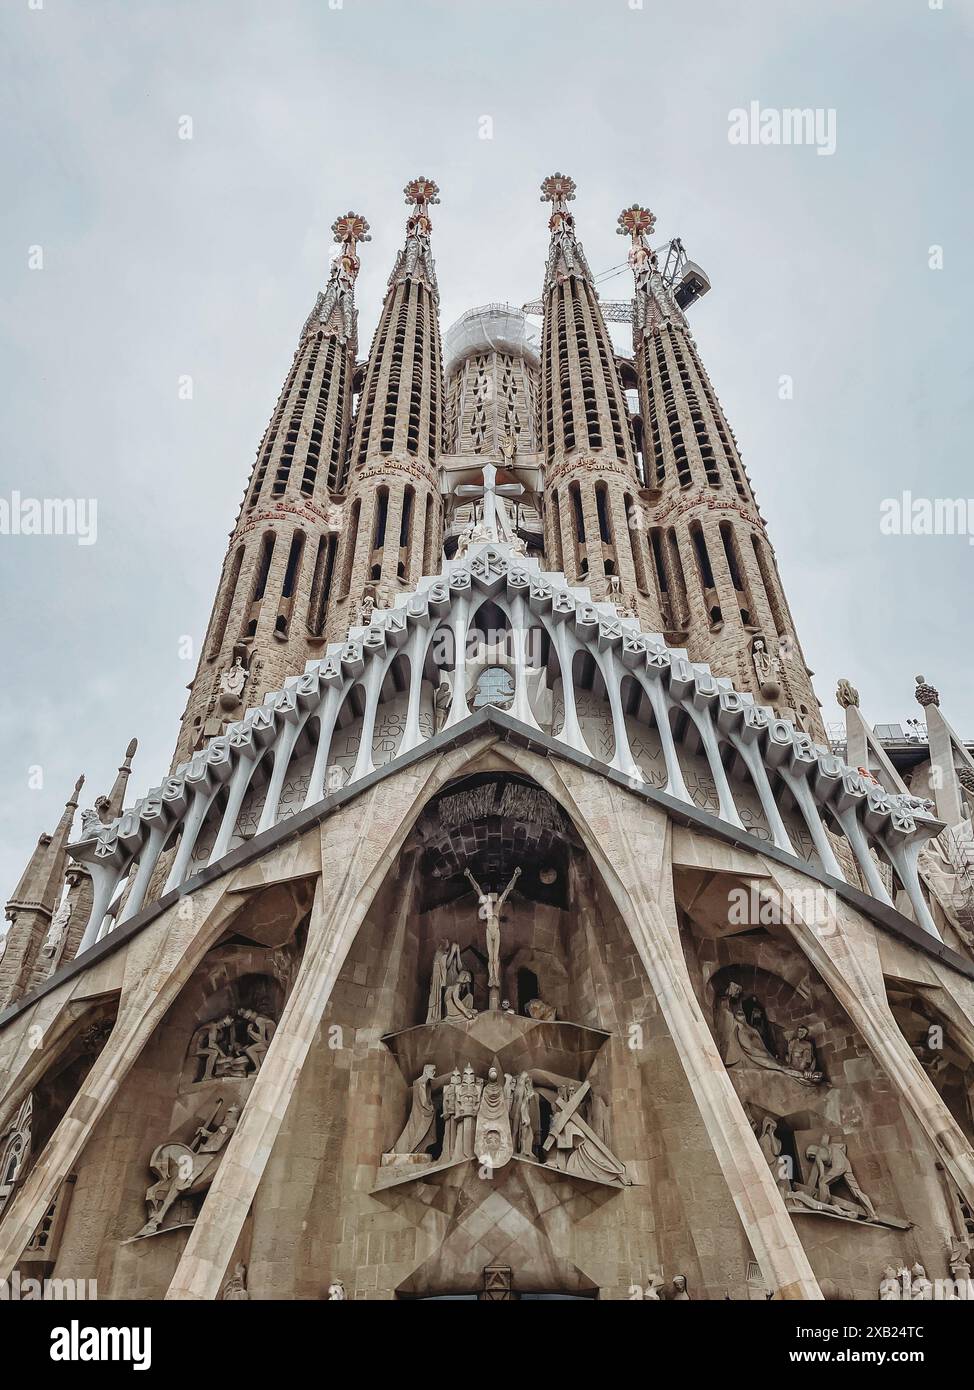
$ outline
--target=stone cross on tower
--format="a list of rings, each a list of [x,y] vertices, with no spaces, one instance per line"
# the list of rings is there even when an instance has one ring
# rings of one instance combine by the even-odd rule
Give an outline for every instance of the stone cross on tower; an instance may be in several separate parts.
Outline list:
[[[496,526],[497,513],[496,502],[497,497],[517,497],[523,494],[524,488],[520,483],[506,484],[496,484],[497,469],[495,465],[486,462],[483,467],[483,486],[461,484],[455,491],[458,497],[483,499],[482,520],[484,526],[490,530],[495,538],[499,535]]]

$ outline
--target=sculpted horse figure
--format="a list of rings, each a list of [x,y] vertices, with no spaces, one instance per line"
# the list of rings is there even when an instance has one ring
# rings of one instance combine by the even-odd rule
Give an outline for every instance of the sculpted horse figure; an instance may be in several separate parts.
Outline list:
[[[239,1104],[230,1106],[221,1120],[224,1102],[219,1100],[209,1119],[200,1126],[188,1144],[178,1140],[168,1140],[154,1149],[148,1165],[158,1179],[147,1189],[145,1197],[149,1212],[148,1220],[136,1235],[140,1237],[156,1234],[177,1197],[194,1195],[206,1190],[212,1181],[224,1148],[236,1126],[240,1111]]]

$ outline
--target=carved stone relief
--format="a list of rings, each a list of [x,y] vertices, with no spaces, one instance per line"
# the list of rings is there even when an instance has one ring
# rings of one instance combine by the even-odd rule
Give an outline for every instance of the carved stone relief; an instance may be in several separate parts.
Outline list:
[[[249,1008],[237,1008],[233,1013],[207,1022],[198,1029],[190,1045],[190,1055],[198,1060],[194,1080],[199,1083],[220,1079],[253,1077],[258,1072],[277,1026],[273,1020]]]
[[[213,1180],[225,1147],[237,1124],[241,1107],[236,1104],[227,1106],[221,1097],[187,1141],[174,1138],[156,1146],[147,1164],[157,1179],[146,1190],[145,1198],[149,1218],[132,1239],[143,1239],[177,1227],[195,1224],[196,1212],[186,1201],[205,1192]],[[168,1226],[164,1223],[177,1202],[174,1218]]]

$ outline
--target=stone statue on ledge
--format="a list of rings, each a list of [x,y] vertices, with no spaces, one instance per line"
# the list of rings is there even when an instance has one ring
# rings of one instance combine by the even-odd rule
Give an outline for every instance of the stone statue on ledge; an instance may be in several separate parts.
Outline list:
[[[247,662],[249,651],[245,644],[237,644],[233,650],[233,663],[219,677],[219,701],[221,709],[227,712],[231,712],[240,706],[249,673]]]
[[[478,1012],[473,1006],[473,997],[470,991],[472,986],[472,974],[467,970],[462,970],[454,983],[448,985],[444,993],[445,1019],[454,1021],[474,1019]]]
[[[758,1138],[760,1146],[781,1194],[785,1197],[791,1194],[793,1181],[790,1171],[792,1164],[788,1156],[783,1154],[783,1145],[777,1131],[777,1120],[767,1115],[762,1122]]]
[[[198,1032],[193,1050],[195,1056],[200,1057],[202,1064],[202,1075],[197,1078],[201,1081],[213,1080],[217,1062],[226,1063],[230,1062],[230,1052],[225,1050],[223,1038],[226,1032],[233,1024],[233,1017],[229,1015],[222,1018],[214,1020],[204,1025]]]
[[[65,897],[52,918],[49,929],[41,949],[41,955],[48,959],[52,959],[57,955],[73,912],[73,905],[68,896]],[[0,959],[2,959],[2,952],[0,952]]]
[[[427,1024],[438,1022],[443,1017],[444,993],[448,986],[456,983],[462,968],[462,964],[459,945],[444,938],[439,941],[434,952],[428,1001]]]
[[[491,1066],[482,1087],[475,1128],[475,1154],[485,1167],[498,1168],[507,1163],[513,1154],[510,1114],[510,1098],[507,1093],[506,1079],[496,1066]]]
[[[781,694],[780,678],[781,672],[781,661],[779,657],[769,652],[763,638],[755,637],[752,644],[752,661],[760,691],[764,698],[773,701],[779,698]]]
[[[590,1084],[586,1081],[580,1084],[562,1081],[558,1084],[549,1132],[542,1146],[549,1164],[570,1174],[596,1181],[628,1184],[625,1167],[598,1135],[582,1118],[580,1107],[590,1094]],[[536,1072],[534,1076],[549,1081],[558,1079]]]
[[[807,1038],[807,1028],[798,1029],[806,1036],[792,1040],[797,1045],[795,1055],[805,1059],[811,1058],[811,1067],[800,1068],[778,1059],[770,1050],[764,1037],[745,1015],[742,999],[743,991],[740,984],[732,981],[718,1001],[716,1024],[717,1040],[722,1059],[727,1069],[753,1067],[779,1072],[804,1085],[817,1085],[823,1081],[823,1073],[815,1068],[814,1046]]]
[[[444,1086],[442,1094],[442,1111],[444,1127],[441,1161],[451,1161],[454,1157],[456,1148],[457,1126],[457,1099],[461,1081],[461,1074],[458,1066],[455,1066],[450,1076],[449,1082]]]
[[[860,1187],[849,1162],[846,1145],[832,1142],[829,1134],[823,1134],[820,1144],[810,1146],[806,1151],[806,1158],[814,1161],[809,1184],[817,1201],[826,1207],[832,1207],[855,1216],[860,1215],[859,1206],[864,1211],[867,1219],[875,1221],[877,1217],[873,1203]],[[832,1194],[831,1187],[843,1181],[854,1201],[850,1202]]]
[[[227,1279],[223,1287],[221,1295],[222,1301],[248,1301],[250,1296],[247,1290],[246,1277],[246,1266],[241,1262],[237,1262],[232,1275]]]
[[[200,1059],[199,1074],[194,1078],[197,1083],[218,1079],[232,1078],[241,1079],[255,1075],[260,1069],[276,1028],[273,1020],[251,1009],[241,1008],[233,1014],[203,1024],[198,1030],[191,1045],[191,1054]]]
[[[539,1021],[555,1021],[557,1016],[555,1007],[547,1003],[542,998],[536,998],[529,1001],[525,1008],[526,1016]]]
[[[521,1073],[515,1080],[511,1102],[511,1119],[512,1139],[515,1153],[520,1157],[535,1159],[535,1146],[540,1138],[541,1121],[539,1099],[535,1091],[533,1081],[529,1073]]]
[[[479,1112],[481,1095],[484,1083],[475,1076],[472,1066],[468,1063],[464,1068],[461,1082],[456,1093],[456,1137],[453,1158],[474,1158],[476,1149],[475,1138],[477,1117]]]
[[[897,1229],[908,1229],[910,1223],[886,1214],[878,1214],[871,1200],[860,1186],[852,1170],[846,1144],[834,1142],[828,1134],[823,1135],[819,1143],[807,1145],[804,1156],[811,1164],[808,1182],[794,1181],[792,1158],[785,1151],[779,1128],[781,1122],[772,1116],[765,1116],[759,1126],[755,1124],[759,1144],[787,1208],[794,1213],[814,1213],[856,1221],[867,1221]],[[831,1189],[843,1183],[849,1195],[842,1197]],[[900,1297],[897,1292],[889,1297]]]
[[[382,1161],[406,1158],[415,1161],[430,1162],[429,1148],[436,1139],[436,1114],[432,1096],[436,1068],[432,1062],[425,1065],[420,1075],[413,1083],[410,1113],[404,1128],[389,1154]]]
[[[434,694],[433,709],[435,732],[440,732],[445,725],[452,702],[452,685],[450,680],[445,674],[441,679]]]
[[[818,1069],[815,1046],[809,1035],[808,1025],[800,1025],[795,1032],[788,1040],[786,1054],[786,1063],[788,1067],[800,1073],[805,1077],[822,1074]]]

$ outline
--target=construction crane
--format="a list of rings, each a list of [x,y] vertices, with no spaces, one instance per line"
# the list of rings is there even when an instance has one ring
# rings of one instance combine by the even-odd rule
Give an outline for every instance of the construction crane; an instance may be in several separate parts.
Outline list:
[[[655,253],[663,282],[671,290],[680,309],[685,310],[707,293],[712,288],[709,278],[700,266],[688,258],[681,240],[675,237]],[[606,300],[600,298],[600,307],[605,320],[611,322],[632,322],[632,300]],[[612,278],[628,268],[626,262],[601,273],[595,279],[596,286]],[[522,313],[543,316],[543,301],[538,299],[522,304]]]

